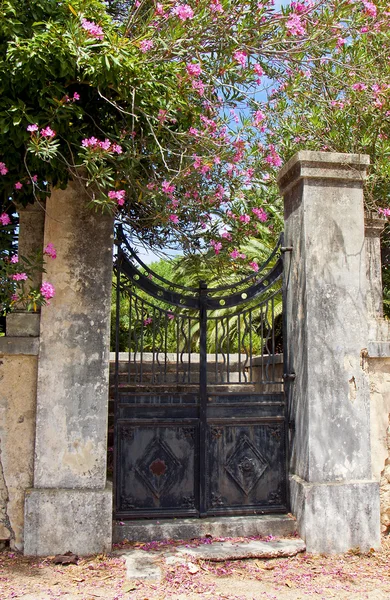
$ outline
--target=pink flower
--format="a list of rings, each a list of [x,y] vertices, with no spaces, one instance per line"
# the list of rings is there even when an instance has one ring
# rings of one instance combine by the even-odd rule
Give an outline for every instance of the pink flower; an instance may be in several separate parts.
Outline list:
[[[191,84],[193,89],[197,91],[200,96],[203,96],[205,91],[205,87],[202,81],[194,79]]]
[[[55,289],[53,285],[48,282],[44,281],[43,280],[41,287],[40,286],[40,291],[43,297],[47,300],[48,300],[54,297],[55,293]]]
[[[153,48],[154,44],[153,40],[142,40],[140,43],[140,48],[141,52],[145,53]]]
[[[12,280],[17,281],[24,281],[28,279],[27,274],[24,272],[20,273],[17,273],[12,275],[11,278]]]
[[[179,220],[178,216],[174,214],[170,214],[169,216],[169,220],[173,223],[176,224],[180,221]]]
[[[199,135],[199,130],[193,127],[190,127],[189,132],[188,130],[189,135],[196,137]]]
[[[106,138],[104,141],[100,141],[98,144],[103,150],[108,151],[111,149],[111,144],[110,140]]]
[[[336,44],[338,48],[340,48],[344,46],[346,44],[347,40],[341,37],[340,36],[337,40]]]
[[[214,241],[216,240],[212,240],[211,239],[210,244],[214,249],[216,255],[218,255],[220,251],[222,248],[222,243],[220,242]]]
[[[176,316],[172,313],[167,313],[167,315],[168,319],[173,320],[175,317]]]
[[[37,183],[38,181],[38,175],[36,174],[33,176],[32,176],[31,180],[33,183]]]
[[[194,15],[193,9],[187,4],[179,4],[173,9],[173,13],[182,21],[184,22],[188,19],[192,19]]]
[[[21,182],[16,182],[14,186],[16,190],[18,190],[22,189],[23,185]]]
[[[286,28],[288,31],[288,35],[303,36],[306,32],[305,24],[301,21],[301,17],[297,14],[291,14],[288,19],[286,24]]]
[[[10,263],[13,264],[17,264],[19,262],[18,255],[13,255],[10,260]]]
[[[148,326],[148,325],[152,324],[153,320],[152,317],[145,318],[143,322],[144,326]]]
[[[390,217],[390,208],[379,208],[378,211],[379,214],[381,214],[386,217]]]
[[[11,220],[7,213],[2,213],[0,216],[0,221],[1,225],[5,226],[10,224],[11,222]]]
[[[31,124],[27,126],[27,131],[31,133],[38,131],[38,125],[36,124]]]
[[[112,151],[113,152],[119,155],[122,154],[123,150],[121,146],[118,144],[113,144],[111,149]]]
[[[19,300],[19,296],[16,294],[12,294],[11,297],[11,301],[13,302],[17,302]]]
[[[266,116],[262,111],[259,110],[254,113],[254,124],[256,127],[260,125],[261,122],[265,120]]]
[[[80,96],[76,91],[73,96],[73,101],[77,101],[80,100]]]
[[[94,22],[89,21],[86,19],[82,19],[81,25],[83,29],[87,32],[89,36],[93,37],[102,41],[104,37],[104,33],[102,28],[94,23]]]
[[[5,175],[8,173],[8,170],[5,164],[6,163],[0,162],[0,174],[4,176]]]
[[[263,208],[258,208],[254,207],[256,208],[252,208],[252,211],[261,222],[265,222],[267,220],[268,216],[266,212],[265,212]]]
[[[123,206],[125,202],[125,197],[126,193],[125,190],[120,190],[116,191],[109,191],[108,193],[108,197],[112,200],[116,200],[118,205]]]
[[[374,3],[370,2],[366,0],[362,0],[363,4],[365,8],[365,13],[370,16],[374,18],[376,17],[377,13],[377,8]]]
[[[230,233],[226,231],[223,231],[221,235],[221,237],[230,241],[231,241],[232,237]]]
[[[190,76],[198,77],[201,74],[202,70],[200,65],[198,64],[190,63],[186,65],[186,67],[187,71]]]
[[[214,13],[220,12],[218,13],[223,13],[224,11],[223,7],[219,0],[212,0],[210,7],[210,11]]]
[[[253,67],[254,72],[260,77],[264,75],[264,73],[263,69],[260,64],[255,64]]]
[[[241,64],[242,68],[246,66],[247,58],[247,53],[243,51],[235,51],[233,55],[234,60],[240,64]]]
[[[252,271],[258,272],[259,268],[259,264],[258,266],[257,262],[253,261],[251,262],[249,262],[249,266],[254,270]]]
[[[97,138],[93,136],[90,138],[86,138],[82,140],[82,146],[86,148],[91,147],[96,147],[98,144],[99,143]]]
[[[162,191],[167,194],[172,194],[175,190],[175,186],[171,184],[166,180],[165,179],[162,183]]]
[[[240,255],[239,251],[236,249],[235,249],[230,253],[230,257],[234,259],[238,258]]]
[[[239,216],[239,221],[245,223],[249,223],[250,221],[250,216],[246,214],[244,214]]]
[[[42,137],[49,138],[54,137],[56,134],[55,130],[54,132],[48,125],[48,127],[41,129],[41,133]]]
[[[280,157],[277,153],[275,148],[273,144],[269,144],[269,154],[265,157],[265,161],[272,166],[279,167],[282,165],[282,161]]]
[[[367,89],[367,85],[359,82],[352,85],[352,88],[357,91],[363,91]]]
[[[53,244],[51,243],[49,243],[44,249],[44,254],[51,257],[53,259],[57,258],[56,251]]]

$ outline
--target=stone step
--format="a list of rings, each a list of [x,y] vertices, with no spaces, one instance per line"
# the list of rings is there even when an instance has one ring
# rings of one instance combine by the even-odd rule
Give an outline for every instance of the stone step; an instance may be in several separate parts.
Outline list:
[[[284,514],[270,514],[266,515],[245,516],[211,517],[203,519],[195,518],[187,518],[148,520],[113,521],[113,540],[115,544],[125,540],[137,542],[144,542],[168,540],[185,540],[201,538],[209,536],[217,538],[222,537],[235,537],[272,536],[278,538],[291,536],[297,533],[296,521],[292,516]]]

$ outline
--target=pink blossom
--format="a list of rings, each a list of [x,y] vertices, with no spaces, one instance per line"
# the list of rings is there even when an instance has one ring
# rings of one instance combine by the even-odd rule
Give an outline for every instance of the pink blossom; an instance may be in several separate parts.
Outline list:
[[[193,9],[187,4],[180,4],[175,7],[174,6],[173,12],[180,20],[184,22],[188,19],[192,19],[194,15]]]
[[[148,325],[152,324],[153,320],[153,318],[151,317],[145,318],[143,322],[144,326],[148,326]]]
[[[386,217],[390,217],[390,208],[379,208],[378,211],[379,214],[381,214]]]
[[[112,151],[113,152],[119,155],[122,154],[123,150],[121,146],[118,144],[113,144],[111,149]]]
[[[197,91],[201,97],[202,96],[203,96],[205,91],[205,87],[202,81],[194,79],[191,84],[193,89]]]
[[[19,261],[18,255],[13,255],[10,260],[10,263],[13,264],[17,264]]]
[[[8,170],[5,164],[6,163],[0,162],[0,174],[4,176],[5,175],[8,173]]]
[[[100,141],[98,144],[103,150],[108,151],[111,149],[111,144],[110,140],[106,138],[104,141]]]
[[[125,197],[126,193],[125,190],[119,190],[115,191],[109,191],[108,193],[108,197],[112,200],[116,200],[119,206],[123,206],[125,202]]]
[[[94,23],[94,22],[89,21],[86,19],[82,19],[81,25],[83,29],[87,32],[89,36],[93,37],[102,41],[104,37],[104,33],[102,28]]]
[[[377,16],[377,8],[374,3],[371,2],[366,0],[362,0],[363,4],[365,8],[365,13],[370,16],[374,18]]]
[[[173,313],[169,313],[168,311],[167,315],[168,319],[172,320],[176,317],[175,316]]]
[[[98,140],[96,137],[92,136],[91,138],[86,138],[82,140],[82,146],[86,148],[91,147],[96,147],[98,144]]]
[[[41,133],[42,137],[49,138],[54,137],[56,134],[55,130],[54,132],[48,125],[48,127],[41,129]]]
[[[24,281],[28,279],[28,277],[26,273],[24,272],[20,273],[16,273],[10,276],[13,281]]]
[[[261,122],[265,120],[266,116],[262,111],[259,110],[254,113],[254,124],[256,127],[260,125]]]
[[[288,35],[303,36],[306,32],[305,24],[302,22],[301,17],[297,14],[291,14],[288,19],[286,23],[286,28],[288,31]]]
[[[31,180],[33,183],[37,183],[38,181],[38,175],[36,174],[32,176]]]
[[[282,161],[275,148],[273,144],[270,144],[268,150],[269,150],[269,154],[265,157],[265,161],[272,166],[279,167],[282,165]]]
[[[199,130],[193,127],[191,127],[188,132],[189,134],[190,135],[196,137],[199,135]]]
[[[252,271],[258,272],[259,268],[259,266],[257,262],[253,261],[251,262],[249,262],[249,266],[254,270]]]
[[[5,226],[10,224],[11,222],[11,220],[7,213],[6,214],[5,212],[0,215],[0,221],[1,225]]]
[[[220,242],[214,241],[216,240],[212,240],[211,239],[210,244],[214,249],[216,255],[218,255],[219,254],[221,249],[222,249],[222,243]]]
[[[31,124],[27,126],[27,131],[32,133],[38,131],[38,125],[36,124]]]
[[[352,88],[357,91],[363,91],[367,89],[367,85],[359,82],[352,85]]]
[[[55,259],[57,256],[56,251],[53,244],[51,243],[49,243],[44,249],[44,254],[51,257],[53,259]]]
[[[155,13],[160,16],[165,16],[166,14],[164,10],[163,4],[161,3],[157,3],[156,6]]]
[[[17,302],[19,300],[19,296],[16,294],[12,294],[10,299],[11,299],[12,302]]]
[[[200,64],[190,63],[186,65],[186,67],[187,71],[190,76],[198,77],[201,74],[202,70]]]
[[[48,300],[54,297],[55,293],[55,289],[53,285],[48,282],[44,281],[43,280],[41,287],[40,286],[40,291],[43,297],[47,300]]]
[[[347,40],[341,37],[340,36],[337,40],[336,44],[338,48],[340,48],[344,46],[346,44]]]
[[[169,220],[173,223],[176,224],[180,221],[179,220],[178,216],[174,214],[170,214],[169,216]]]
[[[142,40],[140,43],[140,48],[141,52],[145,53],[153,48],[154,44],[153,40]]]
[[[73,101],[77,101],[80,100],[80,96],[76,91],[73,96]]]
[[[235,51],[233,55],[234,60],[239,63],[242,67],[245,67],[246,66],[247,58],[247,53],[243,51]]]
[[[223,231],[221,235],[221,237],[230,241],[231,241],[232,237],[232,235],[227,231]]]
[[[265,222],[268,218],[268,216],[266,212],[263,208],[258,208],[254,207],[256,208],[252,208],[252,211],[261,222]]]
[[[161,187],[163,192],[167,194],[171,194],[174,193],[175,189],[176,189],[174,185],[169,183],[167,180],[164,180]]]
[[[261,77],[262,75],[263,77],[264,73],[263,69],[260,64],[255,64],[253,67],[254,72]]]
[[[210,5],[210,11],[214,13],[220,12],[218,13],[223,13],[224,11],[223,7],[219,0],[212,0],[211,4]]]
[[[245,214],[239,216],[239,221],[245,223],[249,223],[250,221],[251,220],[249,215]]]
[[[239,251],[236,249],[235,249],[230,253],[230,257],[234,259],[238,258],[240,255]]]
[[[16,190],[18,190],[22,189],[23,185],[21,182],[16,182],[14,186]]]

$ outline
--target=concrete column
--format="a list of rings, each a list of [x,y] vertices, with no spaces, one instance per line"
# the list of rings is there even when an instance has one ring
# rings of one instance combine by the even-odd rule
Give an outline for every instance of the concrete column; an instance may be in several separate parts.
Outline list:
[[[358,545],[362,550],[380,546],[379,505],[379,486],[371,477],[370,398],[366,360],[368,337],[366,264],[364,227],[363,182],[369,162],[368,156],[300,151],[281,170],[278,180],[285,206],[285,246],[293,246],[293,251],[286,254],[286,304],[287,318],[286,347],[288,373],[295,373],[295,381],[287,385],[292,429],[290,454],[291,460],[291,507],[298,520],[298,526],[310,552],[342,552]]]
[[[44,237],[45,211],[44,203],[39,203],[35,202],[24,207],[17,204],[17,209],[19,217],[18,252],[19,257],[24,257],[28,258],[36,252],[43,249]],[[10,337],[37,337],[39,333],[40,314],[31,312],[18,311],[7,314],[6,321],[6,335]],[[40,286],[42,279],[42,273],[35,273],[32,278],[28,280],[26,287],[31,288]]]
[[[40,335],[40,354],[38,370],[37,412],[34,475],[34,487],[27,492],[25,506],[25,553],[31,555],[49,555],[70,550],[80,555],[109,550],[111,543],[112,515],[112,490],[106,483],[106,449],[110,320],[112,265],[113,218],[90,209],[87,205],[89,199],[81,183],[74,181],[64,190],[54,190],[46,205],[45,244],[52,241],[57,251],[57,258],[47,264],[47,279],[55,286],[56,294],[50,305],[42,308]]]
[[[367,271],[367,308],[369,316],[377,318],[383,318],[383,301],[382,278],[381,247],[381,238],[386,222],[386,218],[380,216],[376,213],[367,213],[365,220],[365,235],[366,249]]]

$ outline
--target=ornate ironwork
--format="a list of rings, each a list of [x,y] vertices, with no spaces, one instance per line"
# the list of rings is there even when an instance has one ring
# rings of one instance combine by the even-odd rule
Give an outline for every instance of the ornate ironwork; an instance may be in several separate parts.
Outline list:
[[[276,333],[282,298],[283,237],[260,270],[232,284],[211,288],[201,281],[198,287],[186,287],[161,277],[141,261],[119,228],[116,266],[116,325],[115,412],[115,514],[118,519],[160,516],[257,513],[272,505],[272,510],[286,510],[286,444],[282,365],[276,358],[281,346]]]

